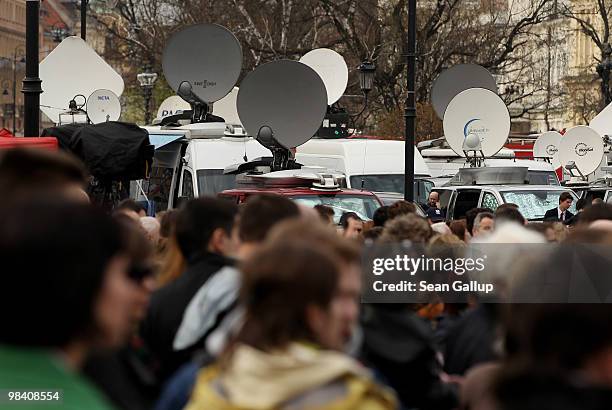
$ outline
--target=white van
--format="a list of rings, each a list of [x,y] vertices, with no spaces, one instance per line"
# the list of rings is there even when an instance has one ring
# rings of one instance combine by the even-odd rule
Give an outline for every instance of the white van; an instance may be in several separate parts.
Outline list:
[[[154,203],[156,213],[176,206],[180,198],[188,199],[200,196],[213,195],[235,187],[235,175],[224,175],[224,169],[229,166],[244,163],[260,157],[271,157],[271,152],[245,133],[244,129],[238,126],[230,126],[223,123],[201,123],[163,129],[159,127],[144,127],[149,133],[150,142],[156,147],[153,165],[149,179],[133,183],[130,190],[134,199],[140,201],[150,200]]]
[[[296,157],[296,162],[310,166],[319,166],[341,172],[346,175],[346,183],[348,188],[361,189],[377,192],[389,192],[404,193],[404,142],[395,140],[351,139],[312,139],[297,148]],[[415,190],[417,202],[424,202],[433,184],[423,179],[431,175],[428,167],[415,146],[414,164],[415,176],[418,180],[415,184]]]
[[[514,151],[502,147],[499,153],[492,157],[484,160],[484,166],[491,167],[528,167],[528,173],[529,183],[535,185],[560,185],[558,177],[552,164],[545,161],[530,160],[514,158]],[[458,155],[452,150],[448,148],[428,148],[420,151],[420,152],[431,172],[433,178],[441,181],[445,177],[449,179],[456,174],[460,168],[469,167],[465,158]]]

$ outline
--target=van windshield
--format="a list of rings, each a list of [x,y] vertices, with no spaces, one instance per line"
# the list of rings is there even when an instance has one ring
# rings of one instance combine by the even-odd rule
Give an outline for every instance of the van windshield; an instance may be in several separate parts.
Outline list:
[[[378,175],[355,175],[350,177],[351,188],[356,189],[363,189],[374,192],[388,192],[403,193],[405,177],[401,174],[380,174]],[[414,183],[414,192],[415,202],[420,203],[426,203],[429,194],[434,186],[433,182],[422,179],[416,179]]]
[[[373,196],[367,195],[325,195],[313,195],[293,196],[289,197],[296,202],[309,207],[313,207],[320,204],[331,207],[334,211],[334,221],[337,225],[343,213],[348,212],[355,212],[362,220],[372,220],[375,211],[380,207],[380,203]]]
[[[518,190],[516,191],[509,191],[501,192],[502,197],[506,203],[513,203],[519,206],[519,210],[526,219],[531,220],[542,220],[546,211],[558,207],[559,203],[559,198],[563,190]],[[574,195],[574,200],[569,210],[574,214],[576,212],[575,208],[577,199]]]
[[[202,169],[197,171],[198,189],[199,196],[213,196],[225,190],[235,188],[236,184],[236,175],[225,175],[223,169]]]

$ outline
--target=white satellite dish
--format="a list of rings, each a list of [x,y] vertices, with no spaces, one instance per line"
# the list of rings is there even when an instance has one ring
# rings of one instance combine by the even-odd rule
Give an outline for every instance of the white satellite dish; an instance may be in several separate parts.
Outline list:
[[[600,165],[604,154],[604,143],[600,134],[592,128],[587,126],[576,126],[567,131],[562,137],[559,147],[559,160],[564,167],[573,161],[582,175],[586,176],[596,171]]]
[[[607,135],[612,137],[612,104],[610,104],[607,106],[591,120],[589,126],[600,134],[602,137]]]
[[[310,67],[317,72],[323,81],[327,90],[328,100],[328,105],[332,105],[342,97],[348,84],[348,67],[343,57],[333,50],[325,48],[319,48],[311,51],[304,55],[299,61],[304,64]]]
[[[234,87],[230,93],[220,100],[214,103],[213,108],[213,114],[219,116],[223,118],[227,124],[236,125],[240,125],[242,124],[239,117],[237,107],[237,99],[239,91],[239,87]]]
[[[189,82],[192,92],[202,101],[206,103],[218,101],[229,93],[235,85],[241,72],[243,56],[241,46],[234,34],[224,27],[214,24],[200,24],[190,26],[172,35],[164,49],[162,61],[165,78],[172,89],[178,92],[180,85],[184,82]]]
[[[77,95],[91,95],[94,91],[102,89],[111,91],[118,96],[122,95],[124,88],[124,82],[121,76],[109,65],[84,41],[79,37],[72,36],[65,39],[40,63],[40,77],[42,81],[43,92],[40,97],[41,110],[52,122],[59,123],[59,115],[68,110],[69,102]]]
[[[533,154],[535,158],[547,158],[551,160],[552,165],[556,168],[562,167],[559,158],[559,147],[561,142],[562,136],[558,131],[549,131],[541,134],[536,140],[533,147]]]
[[[493,156],[502,148],[507,140],[510,130],[510,117],[509,112],[503,101],[495,92],[481,88],[473,88],[464,91],[455,96],[445,110],[443,124],[445,137],[451,149],[461,156],[465,156],[464,149],[465,138],[471,135],[476,135],[480,141],[480,147],[485,157]]]
[[[174,95],[165,99],[160,105],[158,109],[157,118],[160,119],[173,115],[182,113],[183,111],[187,111],[191,109],[190,105],[184,100],[178,96]]]
[[[121,115],[121,104],[118,96],[109,90],[95,90],[87,100],[87,114],[90,121],[95,124],[111,121],[118,121]]]

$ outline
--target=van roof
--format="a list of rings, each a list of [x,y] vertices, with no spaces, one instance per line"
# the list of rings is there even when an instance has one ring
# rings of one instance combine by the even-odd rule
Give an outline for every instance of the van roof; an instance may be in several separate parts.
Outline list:
[[[299,162],[305,156],[331,156],[344,158],[345,169],[337,170],[350,175],[404,174],[404,142],[395,140],[351,139],[312,139],[297,148],[296,158]],[[431,175],[428,167],[415,146],[415,175]]]

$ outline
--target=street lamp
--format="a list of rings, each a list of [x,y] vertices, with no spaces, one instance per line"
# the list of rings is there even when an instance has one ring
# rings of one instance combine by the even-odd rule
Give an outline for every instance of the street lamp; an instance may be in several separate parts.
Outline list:
[[[362,92],[366,97],[373,87],[374,77],[376,71],[376,67],[374,63],[370,61],[366,60],[358,66],[359,78],[360,87]]]
[[[141,87],[142,87],[145,101],[145,125],[150,124],[150,105],[152,94],[152,90],[156,81],[158,77],[157,73],[151,72],[151,67],[147,66],[143,72],[137,75],[137,79]]]
[[[62,24],[55,23],[51,28],[50,27],[49,34],[55,43],[59,43],[63,41],[69,34],[69,32],[66,27]]]

